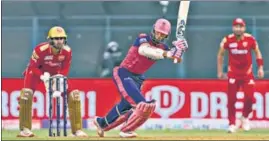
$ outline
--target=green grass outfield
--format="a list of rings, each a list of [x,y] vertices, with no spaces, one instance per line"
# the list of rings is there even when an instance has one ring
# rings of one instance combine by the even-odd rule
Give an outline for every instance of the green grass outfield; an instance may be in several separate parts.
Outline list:
[[[230,134],[223,130],[138,130],[137,132],[139,136],[140,137],[134,138],[132,139],[137,140],[269,140],[269,129],[253,129],[252,131],[246,132],[240,130],[236,133]],[[20,138],[16,137],[18,133],[18,131],[14,130],[2,130],[2,139],[5,140],[125,140],[118,136],[119,131],[117,130],[113,130],[109,132],[106,132],[105,137],[103,138],[98,137],[95,131],[91,130],[83,130],[88,133],[89,137],[85,138],[63,137],[48,137],[48,130],[46,129],[42,129],[40,130],[33,130],[36,136],[31,138]],[[63,133],[61,130],[61,134]]]

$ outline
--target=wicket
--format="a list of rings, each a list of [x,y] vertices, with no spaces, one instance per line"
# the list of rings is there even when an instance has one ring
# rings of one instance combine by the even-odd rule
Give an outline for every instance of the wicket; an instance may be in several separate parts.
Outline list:
[[[49,135],[50,137],[55,136],[55,133],[53,133],[52,125],[53,123],[53,91],[52,86],[53,88],[53,82],[56,83],[56,89],[57,91],[61,91],[61,87],[60,84],[62,80],[63,82],[63,112],[64,122],[63,124],[64,136],[67,136],[67,126],[66,128],[67,120],[67,86],[66,88],[67,82],[67,78],[63,76],[54,76],[56,77],[51,77],[49,80]],[[60,136],[60,101],[60,97],[56,97],[56,124],[57,136]]]

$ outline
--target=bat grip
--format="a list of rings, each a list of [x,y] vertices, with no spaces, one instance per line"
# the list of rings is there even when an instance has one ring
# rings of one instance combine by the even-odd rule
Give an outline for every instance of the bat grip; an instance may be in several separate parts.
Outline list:
[[[178,59],[175,58],[173,62],[176,64],[177,62],[178,64]]]

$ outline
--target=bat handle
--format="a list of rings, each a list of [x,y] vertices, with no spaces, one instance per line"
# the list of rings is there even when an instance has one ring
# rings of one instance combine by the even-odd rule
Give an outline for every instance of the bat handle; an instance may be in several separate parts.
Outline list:
[[[174,61],[175,64],[178,63],[178,59],[175,58]]]

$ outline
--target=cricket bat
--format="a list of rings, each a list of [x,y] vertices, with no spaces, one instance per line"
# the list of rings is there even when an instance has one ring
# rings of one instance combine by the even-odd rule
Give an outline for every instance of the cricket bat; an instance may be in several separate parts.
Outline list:
[[[177,23],[176,32],[176,37],[178,41],[179,39],[184,37],[185,36],[185,32],[187,20],[188,14],[189,9],[190,1],[180,1],[180,3],[178,11]],[[176,59],[174,59],[174,63],[177,63],[178,60]]]

